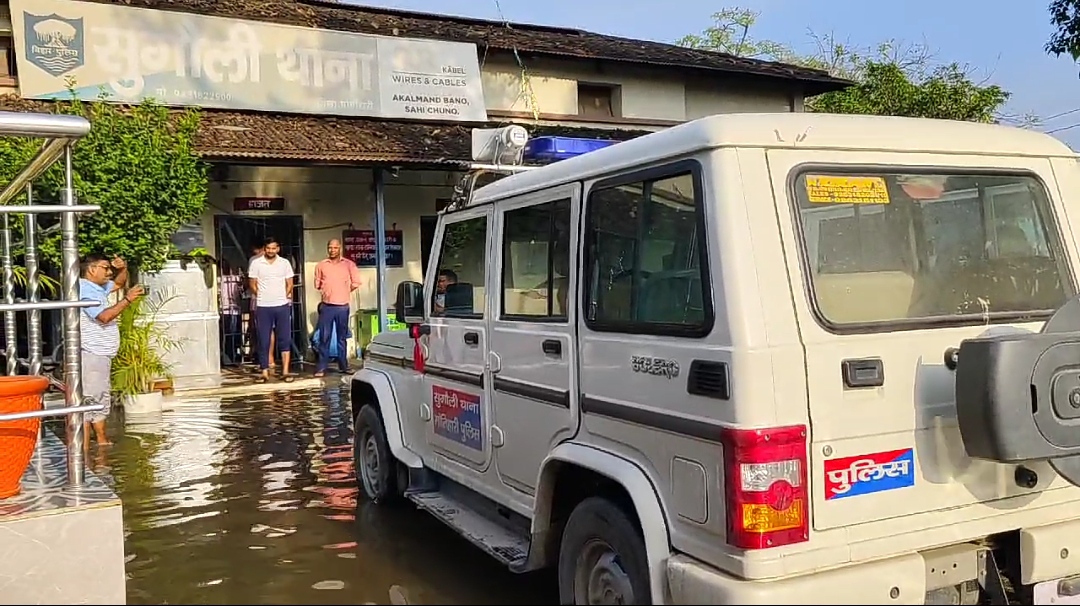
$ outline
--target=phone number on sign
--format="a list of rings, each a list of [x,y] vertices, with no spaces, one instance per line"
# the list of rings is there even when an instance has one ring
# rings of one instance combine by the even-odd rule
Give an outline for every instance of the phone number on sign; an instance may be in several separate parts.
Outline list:
[[[437,386],[433,386],[432,399],[435,434],[458,443],[475,450],[482,450],[483,445],[481,401],[480,396]]]

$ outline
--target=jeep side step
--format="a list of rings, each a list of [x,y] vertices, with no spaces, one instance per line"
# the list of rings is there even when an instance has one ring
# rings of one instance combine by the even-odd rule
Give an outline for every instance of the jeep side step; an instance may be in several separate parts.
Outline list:
[[[530,543],[528,536],[489,515],[480,508],[472,505],[468,496],[464,494],[458,495],[456,490],[445,489],[439,490],[407,493],[407,497],[419,507],[433,515],[455,530],[469,541],[513,570],[518,572],[525,564],[529,553]],[[443,480],[444,486],[450,482]]]

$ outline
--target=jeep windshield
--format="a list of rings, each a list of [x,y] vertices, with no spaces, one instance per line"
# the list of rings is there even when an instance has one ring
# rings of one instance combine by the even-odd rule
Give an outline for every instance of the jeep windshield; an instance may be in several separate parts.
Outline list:
[[[918,172],[850,171],[818,168],[800,173],[794,182],[805,261],[816,315],[821,323],[836,330],[863,326],[891,326],[987,322],[994,320],[1027,321],[1042,319],[1063,304],[1074,291],[1045,187],[1037,178],[1028,174],[977,174],[936,171]]]

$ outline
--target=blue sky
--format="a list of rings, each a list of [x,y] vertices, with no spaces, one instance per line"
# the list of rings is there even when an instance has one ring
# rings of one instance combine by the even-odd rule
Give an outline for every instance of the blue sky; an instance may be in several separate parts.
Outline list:
[[[353,0],[359,4],[498,19],[500,11],[510,21],[573,27],[628,37],[670,42],[688,33],[696,33],[709,24],[711,14],[724,7],[739,6],[761,11],[754,37],[784,42],[800,50],[813,50],[807,32],[830,33],[855,46],[870,46],[887,39],[927,43],[934,51],[937,61],[956,61],[973,67],[980,78],[988,79],[1013,93],[1007,110],[1014,113],[1030,112],[1045,118],[1080,107],[1080,67],[1069,58],[1052,58],[1042,50],[1052,30],[1046,9],[1050,0],[910,0],[882,3],[859,0],[744,0],[730,3],[699,0],[477,0]],[[1044,121],[1043,130],[1065,129],[1053,133],[1080,151],[1080,111]]]

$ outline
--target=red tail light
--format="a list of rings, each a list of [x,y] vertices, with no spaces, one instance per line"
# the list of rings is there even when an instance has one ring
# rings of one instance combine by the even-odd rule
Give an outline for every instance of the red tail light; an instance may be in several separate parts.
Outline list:
[[[745,549],[762,549],[806,541],[809,533],[809,504],[807,484],[807,431],[804,425],[774,428],[742,430],[726,428],[723,432],[726,504],[727,514],[727,542],[735,547]]]

